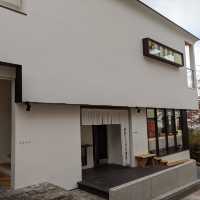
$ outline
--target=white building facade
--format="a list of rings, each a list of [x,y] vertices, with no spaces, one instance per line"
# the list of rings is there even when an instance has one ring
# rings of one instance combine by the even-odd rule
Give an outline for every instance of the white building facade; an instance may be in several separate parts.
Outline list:
[[[1,30],[0,45],[0,88],[2,87],[0,98],[0,116],[1,121],[0,126],[3,143],[10,143],[3,149],[0,164],[10,159],[11,165],[12,188],[19,188],[41,182],[50,182],[68,189],[76,188],[78,183],[82,178],[82,170],[106,163],[135,167],[136,165],[135,156],[149,152],[164,156],[169,160],[189,158],[187,126],[187,110],[198,109],[197,95],[194,77],[194,62],[193,45],[199,39],[153,11],[137,1],[99,0],[62,0],[58,2],[54,0],[35,0],[7,1],[0,1],[1,6],[0,11],[1,16],[0,23]],[[145,42],[147,40],[149,56],[145,54]],[[7,124],[7,129],[2,125]]]

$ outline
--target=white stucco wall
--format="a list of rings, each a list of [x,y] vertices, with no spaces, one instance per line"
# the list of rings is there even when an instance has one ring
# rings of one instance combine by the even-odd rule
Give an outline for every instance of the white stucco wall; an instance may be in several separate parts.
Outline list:
[[[81,153],[80,130],[80,110],[79,106],[55,105],[37,104],[33,104],[30,112],[25,112],[25,106],[21,105],[15,105],[15,161],[15,188],[19,188],[30,185],[42,182],[49,182],[60,186],[67,189],[71,189],[76,187],[76,183],[81,180]]]
[[[11,83],[10,81],[0,80],[0,163],[9,162],[10,160],[9,156],[11,153]]]
[[[1,60],[9,62],[18,63],[23,65],[23,101],[46,102],[51,102],[77,104],[108,105],[137,107],[189,108],[187,109],[197,108],[197,104],[194,100],[196,96],[196,91],[187,88],[186,73],[186,68],[178,69],[175,67],[155,61],[143,57],[142,48],[142,38],[147,37],[157,40],[184,53],[184,42],[194,43],[195,39],[191,36],[180,29],[176,29],[176,27],[146,8],[144,9],[137,1],[131,0],[120,1],[116,0],[88,0],[84,1],[80,0],[59,0],[59,4],[56,0],[24,0],[26,16],[19,14],[0,8],[0,24],[1,30],[0,45],[0,56]]]
[[[137,155],[148,153],[148,144],[147,127],[146,114],[146,110],[145,108],[141,108],[139,113],[138,114],[137,109],[133,108],[131,108],[130,113],[131,132],[131,149],[132,155],[131,164],[132,166],[136,166],[137,164],[135,158],[136,154]]]

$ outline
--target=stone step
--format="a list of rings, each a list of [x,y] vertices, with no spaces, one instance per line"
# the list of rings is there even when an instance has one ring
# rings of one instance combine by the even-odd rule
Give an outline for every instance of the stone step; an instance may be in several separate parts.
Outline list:
[[[100,197],[107,199],[109,199],[109,191],[101,190],[103,189],[93,186],[95,185],[90,185],[90,184],[84,181],[80,182],[78,182],[78,188],[84,191],[88,192],[92,194],[94,194]]]

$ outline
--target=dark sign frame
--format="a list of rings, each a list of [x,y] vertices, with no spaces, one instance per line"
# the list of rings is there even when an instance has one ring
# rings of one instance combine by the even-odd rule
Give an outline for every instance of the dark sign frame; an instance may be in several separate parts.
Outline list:
[[[183,67],[184,65],[184,56],[182,52],[176,50],[161,43],[149,38],[144,38],[143,41],[143,55],[147,57],[149,57],[153,59],[155,59],[168,64],[173,65],[177,67]],[[165,49],[172,52],[172,53],[177,54],[180,56],[181,56],[181,64],[177,62],[173,61],[170,60],[160,56],[154,55],[151,53],[150,52],[149,42],[151,42],[163,48],[164,49]]]

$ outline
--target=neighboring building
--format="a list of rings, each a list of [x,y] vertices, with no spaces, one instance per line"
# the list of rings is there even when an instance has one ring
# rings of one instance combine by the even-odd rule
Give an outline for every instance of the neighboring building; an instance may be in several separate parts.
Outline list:
[[[135,155],[151,152],[169,159],[189,159],[187,121],[187,110],[198,109],[197,95],[194,77],[194,61],[193,46],[198,39],[194,36],[147,7],[137,1],[97,0],[89,0],[85,1],[77,0],[50,0],[19,0],[1,1],[0,18],[1,35],[0,40],[0,78],[0,131],[0,159],[1,163],[9,162],[11,154],[11,167],[12,187],[18,188],[40,182],[47,181],[72,190],[82,178],[81,174],[82,168],[86,169],[106,163],[118,164],[124,166],[136,166]]]
[[[188,127],[190,130],[194,130],[199,131],[200,129],[200,100],[198,97],[199,106],[197,110],[194,110],[188,111]]]

